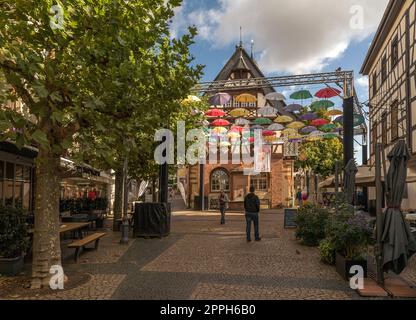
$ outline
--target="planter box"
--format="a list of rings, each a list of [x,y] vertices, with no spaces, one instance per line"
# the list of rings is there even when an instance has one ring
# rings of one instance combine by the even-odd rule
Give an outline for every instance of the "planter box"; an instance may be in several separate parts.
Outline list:
[[[360,266],[363,268],[364,272],[364,276],[366,279],[367,275],[367,261],[365,260],[358,260],[356,261],[352,260],[348,260],[343,256],[338,253],[336,255],[336,269],[339,275],[345,279],[345,280],[349,280],[351,277],[355,275],[356,274],[350,274],[350,271],[351,267],[356,266]]]
[[[9,259],[0,258],[0,274],[6,276],[14,276],[20,273],[23,269],[24,264],[24,260],[23,256],[17,258]]]

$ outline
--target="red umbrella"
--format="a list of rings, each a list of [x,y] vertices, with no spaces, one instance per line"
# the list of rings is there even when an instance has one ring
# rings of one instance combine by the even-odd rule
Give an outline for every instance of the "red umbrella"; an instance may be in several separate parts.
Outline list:
[[[214,121],[210,124],[213,126],[218,127],[223,127],[231,125],[232,124],[228,121],[223,119],[218,119]]]
[[[268,136],[275,136],[276,134],[276,132],[274,131],[266,130],[264,131],[263,132],[263,136],[267,137]]]
[[[323,89],[318,91],[315,95],[316,97],[324,99],[329,99],[338,96],[341,92],[340,90],[333,88],[325,88]]]
[[[210,117],[222,117],[226,115],[226,112],[222,111],[224,110],[216,109],[212,109],[208,111],[204,114],[207,116]]]
[[[315,121],[314,119],[311,123],[312,126],[319,127],[330,123],[331,122],[325,119],[316,119]]]

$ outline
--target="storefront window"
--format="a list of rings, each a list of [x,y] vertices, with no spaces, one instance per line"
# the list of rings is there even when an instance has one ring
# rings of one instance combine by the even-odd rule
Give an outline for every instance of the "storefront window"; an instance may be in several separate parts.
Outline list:
[[[256,176],[252,176],[251,179],[251,187],[253,187],[258,191],[267,191],[268,189],[268,177],[267,173],[263,173]]]
[[[227,173],[224,169],[217,169],[212,173],[211,178],[211,191],[215,192],[224,191],[229,191],[230,187],[229,182],[229,177]]]
[[[17,164],[10,162],[0,161],[0,204],[3,204],[7,206],[13,206],[22,207],[27,210],[31,210],[32,184],[32,168],[29,166],[25,166],[21,164]]]

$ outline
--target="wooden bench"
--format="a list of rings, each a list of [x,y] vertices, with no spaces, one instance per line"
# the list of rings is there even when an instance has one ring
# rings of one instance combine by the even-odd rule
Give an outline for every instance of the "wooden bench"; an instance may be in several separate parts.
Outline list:
[[[102,237],[106,236],[106,233],[94,233],[79,240],[75,241],[68,245],[68,248],[74,248],[76,249],[74,258],[76,263],[77,261],[78,263],[81,250],[81,249],[85,249],[85,246],[94,242],[95,242],[95,246],[94,250],[98,250],[99,241]]]

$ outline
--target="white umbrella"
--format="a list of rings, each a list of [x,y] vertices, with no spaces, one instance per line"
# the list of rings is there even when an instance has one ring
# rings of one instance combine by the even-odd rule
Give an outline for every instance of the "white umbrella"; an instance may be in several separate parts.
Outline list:
[[[264,97],[268,100],[275,101],[282,101],[286,100],[286,97],[282,94],[277,92],[273,92],[268,94]]]

